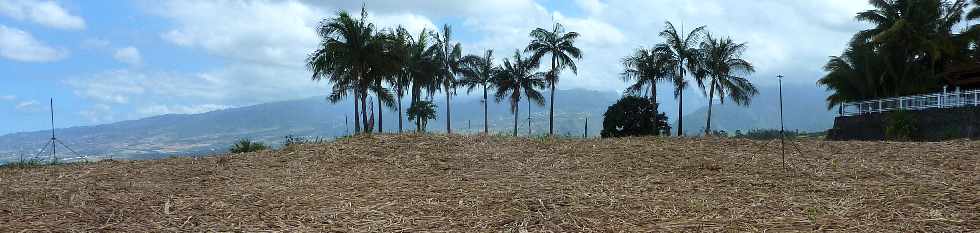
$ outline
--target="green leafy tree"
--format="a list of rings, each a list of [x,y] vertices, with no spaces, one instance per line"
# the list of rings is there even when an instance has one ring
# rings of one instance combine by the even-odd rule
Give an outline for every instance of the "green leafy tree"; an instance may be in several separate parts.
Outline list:
[[[494,84],[496,88],[495,97],[496,102],[501,102],[506,99],[509,102],[511,111],[514,115],[514,125],[513,134],[516,138],[518,132],[517,128],[518,122],[519,105],[522,95],[528,99],[529,105],[532,101],[540,105],[544,105],[544,96],[537,90],[545,87],[545,82],[544,78],[546,74],[541,72],[537,72],[539,65],[523,57],[519,51],[515,51],[512,59],[505,59],[499,75],[494,80]]]
[[[603,128],[600,135],[605,138],[612,137],[651,136],[667,135],[670,131],[666,115],[657,111],[658,106],[649,99],[635,96],[625,96],[608,108],[604,115],[603,124]]]
[[[746,44],[742,43],[736,43],[729,38],[715,38],[708,33],[701,45],[701,51],[698,63],[701,72],[704,73],[707,80],[708,87],[701,86],[702,90],[707,89],[709,100],[705,135],[711,135],[711,129],[712,109],[715,96],[719,97],[719,102],[724,103],[726,97],[738,105],[748,105],[752,97],[758,94],[758,89],[743,75],[748,75],[755,72],[753,65],[749,62],[743,59],[742,56],[746,48]]]
[[[426,130],[428,121],[436,119],[436,106],[430,101],[416,101],[409,107],[408,111],[408,115],[409,119],[417,122],[418,132],[425,132]]]
[[[530,34],[532,40],[525,50],[525,52],[533,53],[530,59],[532,63],[540,64],[543,57],[549,56],[551,60],[551,68],[548,72],[545,79],[550,90],[549,130],[549,135],[554,135],[554,111],[555,89],[558,82],[561,70],[566,69],[570,69],[573,73],[577,74],[577,67],[574,61],[582,58],[582,51],[574,45],[576,40],[580,35],[576,32],[566,32],[562,24],[556,23],[551,31],[541,28],[534,29]]]
[[[232,146],[229,152],[236,154],[243,153],[256,152],[266,150],[268,149],[268,146],[260,142],[255,142],[249,139],[241,139]]]
[[[482,101],[484,109],[484,133],[489,135],[488,110],[488,89],[493,82],[494,77],[500,71],[493,63],[493,50],[487,50],[482,57],[477,55],[469,55],[462,58],[462,65],[460,68],[460,72],[463,78],[460,82],[461,85],[467,88],[467,94],[478,88],[482,89],[483,95]]]
[[[697,60],[700,50],[695,46],[698,46],[706,32],[704,26],[698,27],[690,32],[685,32],[677,30],[671,22],[666,22],[665,29],[659,34],[667,41],[654,47],[654,52],[663,60],[665,65],[669,65],[670,69],[674,71],[673,77],[674,91],[674,95],[678,100],[678,123],[677,136],[683,136],[683,90],[689,86],[689,82],[686,78],[689,71],[696,70],[697,64]],[[696,82],[702,82],[700,76],[694,76]]]

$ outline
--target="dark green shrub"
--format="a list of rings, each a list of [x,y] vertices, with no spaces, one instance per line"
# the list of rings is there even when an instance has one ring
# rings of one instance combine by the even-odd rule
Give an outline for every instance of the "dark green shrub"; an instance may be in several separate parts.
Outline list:
[[[230,152],[235,154],[242,153],[255,152],[265,150],[269,147],[260,142],[255,142],[249,139],[241,139],[231,147]]]
[[[885,132],[886,139],[891,140],[906,141],[913,140],[917,130],[914,117],[911,113],[903,111],[893,112],[886,115]]]
[[[647,136],[657,136],[666,134],[670,129],[668,124],[666,115],[657,111],[658,105],[648,99],[634,96],[625,96],[616,103],[608,108],[604,115],[603,124],[603,128],[600,135],[605,138],[612,137]]]

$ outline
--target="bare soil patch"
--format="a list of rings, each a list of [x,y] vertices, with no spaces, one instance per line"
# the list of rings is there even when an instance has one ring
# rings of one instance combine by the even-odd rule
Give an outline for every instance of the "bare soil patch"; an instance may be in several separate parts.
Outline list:
[[[193,231],[416,232],[524,232],[769,231],[912,232],[968,232],[980,230],[980,143],[965,141],[933,143],[837,142],[811,141],[799,142],[801,154],[789,146],[786,171],[782,169],[778,142],[719,139],[634,138],[601,140],[554,140],[464,136],[381,135],[265,152],[202,158],[177,158],[152,161],[129,161],[0,170],[0,232],[43,231],[189,232]]]

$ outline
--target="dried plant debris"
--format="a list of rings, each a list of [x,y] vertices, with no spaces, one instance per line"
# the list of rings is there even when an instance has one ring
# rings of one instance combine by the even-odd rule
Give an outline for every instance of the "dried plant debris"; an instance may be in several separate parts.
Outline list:
[[[633,138],[600,140],[524,139],[493,137],[422,135],[375,135],[316,145],[298,145],[288,149],[204,158],[174,158],[155,161],[123,161],[0,170],[0,232],[41,231],[111,231],[115,232],[200,231],[399,232],[568,232],[735,231],[957,232],[980,231],[980,143],[965,141],[934,143],[839,142],[803,141],[788,149],[784,170],[779,142],[720,139]]]

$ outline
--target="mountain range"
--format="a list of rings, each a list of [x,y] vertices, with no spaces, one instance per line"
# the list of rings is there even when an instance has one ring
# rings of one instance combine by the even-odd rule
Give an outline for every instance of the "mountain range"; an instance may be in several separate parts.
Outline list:
[[[172,156],[212,154],[225,151],[237,140],[246,138],[278,146],[286,136],[333,138],[348,135],[353,128],[352,102],[329,103],[323,96],[303,99],[268,103],[196,114],[172,114],[100,125],[56,129],[58,138],[75,151],[89,159],[149,159]],[[555,112],[556,132],[561,135],[583,137],[588,118],[588,137],[597,136],[600,131],[603,111],[620,97],[619,93],[576,89],[558,91]],[[778,128],[778,99],[772,98],[774,92],[764,88],[749,107],[741,107],[724,104],[715,106],[713,123],[716,129],[729,131],[762,128]],[[833,114],[824,107],[822,92],[807,88],[794,87],[793,95],[786,98],[787,128],[809,131],[822,131],[832,126]],[[50,137],[50,130],[9,134],[0,136],[0,163],[33,158],[48,158],[47,153],[39,155],[39,149]],[[474,133],[482,131],[483,111],[481,99],[470,96],[459,96],[452,101],[453,133]],[[491,99],[489,107],[489,123],[492,133],[511,135],[514,116],[505,104],[497,103]],[[531,135],[541,135],[547,132],[547,106],[532,106],[531,119]],[[685,118],[685,131],[692,136],[703,130],[706,107],[688,113]],[[445,132],[445,99],[436,98],[438,118],[428,124],[428,132]],[[398,132],[398,115],[394,110],[385,110],[383,120],[384,132]],[[527,103],[522,101],[518,118],[519,135],[528,135]],[[673,100],[665,99],[661,111],[669,114],[676,110]],[[411,131],[415,126],[406,119],[403,123],[404,131]],[[61,157],[69,157],[60,146]]]

